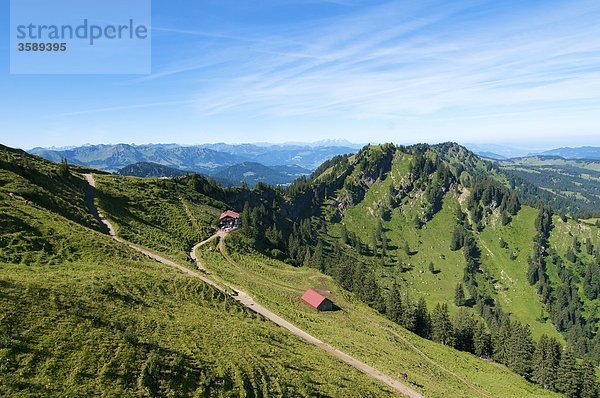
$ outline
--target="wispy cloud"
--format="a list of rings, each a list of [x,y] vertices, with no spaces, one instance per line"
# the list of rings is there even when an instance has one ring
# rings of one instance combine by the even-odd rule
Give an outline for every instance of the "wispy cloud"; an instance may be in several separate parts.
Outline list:
[[[472,109],[477,112],[499,106],[516,106],[527,112],[527,106],[543,103],[559,104],[575,100],[600,100],[600,4],[593,2],[565,3],[561,5],[543,5],[516,13],[501,9],[486,13],[486,6],[449,5],[444,2],[390,2],[366,10],[362,8],[333,18],[288,27],[278,32],[255,32],[247,36],[225,32],[216,33],[177,31],[172,33],[224,38],[229,41],[226,47],[188,63],[182,61],[169,66],[150,77],[154,79],[186,72],[195,88],[195,109],[203,114],[210,115],[232,112],[253,112],[264,115],[281,117],[299,115],[344,115],[355,118],[398,118],[432,114],[444,111]],[[207,75],[214,78],[214,83],[201,78],[194,84],[194,78]],[[210,62],[219,63],[219,68],[205,69]]]

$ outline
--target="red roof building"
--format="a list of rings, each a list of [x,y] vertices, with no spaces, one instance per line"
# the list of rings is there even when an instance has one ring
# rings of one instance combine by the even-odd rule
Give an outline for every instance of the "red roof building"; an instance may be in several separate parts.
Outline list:
[[[219,220],[222,220],[226,218],[238,219],[240,218],[240,214],[236,212],[231,210],[227,210],[221,214]]]
[[[333,310],[333,302],[316,291],[312,289],[308,289],[302,296],[301,299],[311,306],[319,311],[329,311]]]
[[[228,232],[237,228],[240,227],[240,214],[236,212],[231,210],[227,210],[220,215],[219,221],[219,225],[222,230]]]

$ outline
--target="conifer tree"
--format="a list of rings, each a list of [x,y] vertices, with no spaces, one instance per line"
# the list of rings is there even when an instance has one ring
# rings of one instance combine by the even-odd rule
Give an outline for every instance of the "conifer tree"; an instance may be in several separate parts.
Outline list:
[[[431,321],[429,313],[427,307],[425,299],[421,297],[418,302],[415,311],[415,330],[418,335],[425,338],[429,339],[431,335]]]
[[[531,379],[536,383],[547,389],[554,389],[556,384],[557,371],[559,366],[561,349],[560,345],[555,338],[550,338],[544,334],[537,343],[533,358],[533,367]]]
[[[403,312],[403,303],[400,288],[396,281],[394,283],[388,294],[388,303],[386,307],[386,314],[389,319],[398,324],[402,324]]]
[[[303,263],[304,266],[310,267],[312,264],[312,257],[311,252],[309,247],[307,245],[305,252]]]
[[[315,248],[315,250],[311,261],[311,265],[315,268],[318,269],[323,272],[325,271],[324,268],[323,251],[323,249],[324,251],[322,239],[321,241],[320,238]]]
[[[484,323],[480,321],[477,321],[473,337],[473,342],[474,354],[482,358],[490,358],[492,354],[492,349],[491,336],[486,331]]]
[[[241,215],[241,226],[243,227],[247,227],[251,226],[250,219],[250,215],[251,211],[250,206],[248,201],[247,200],[244,204],[243,209]]]
[[[596,375],[595,368],[592,362],[586,359],[582,364],[581,369],[581,389],[580,398],[597,398],[600,396],[600,392]]]
[[[374,272],[371,271],[366,274],[363,285],[359,291],[359,295],[364,302],[372,308],[380,312],[385,312],[385,304],[382,299],[379,287],[377,284]]]
[[[527,378],[530,376],[532,365],[532,359],[534,348],[534,344],[529,326],[530,325],[524,325],[517,321],[514,321],[512,327],[512,332],[507,342],[509,353],[507,366],[520,375]]]
[[[570,348],[567,348],[562,354],[558,369],[557,375],[556,386],[558,391],[564,394],[569,398],[577,398],[581,388],[581,382],[579,373],[575,358]]]
[[[450,319],[447,305],[446,303],[440,304],[438,303],[435,307],[431,317],[431,321],[432,339],[444,345],[453,345],[453,328]]]
[[[473,343],[475,328],[475,321],[471,312],[464,308],[460,308],[454,319],[454,347],[460,351],[474,352],[474,341]]]
[[[381,240],[382,238],[381,242],[382,246],[381,253],[382,258],[384,258],[387,254],[388,243],[387,238],[384,233],[383,235],[382,233]]]
[[[495,328],[493,336],[493,359],[497,362],[504,364],[508,364],[509,358],[509,351],[508,347],[507,342],[512,333],[512,323],[508,317],[500,319],[498,324]]]
[[[460,307],[465,305],[465,295],[462,284],[458,283],[456,286],[455,290],[455,294],[454,301],[455,305]]]

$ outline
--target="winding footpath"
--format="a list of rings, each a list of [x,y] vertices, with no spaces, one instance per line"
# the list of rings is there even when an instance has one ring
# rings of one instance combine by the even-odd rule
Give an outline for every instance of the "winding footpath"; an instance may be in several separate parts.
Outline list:
[[[278,325],[284,328],[303,340],[320,348],[347,364],[380,381],[402,395],[412,398],[424,398],[421,394],[411,388],[363,362],[358,360],[315,337],[282,318],[254,301],[247,293],[218,283],[208,277],[163,257],[145,248],[127,241],[117,236],[115,228],[98,210],[94,203],[95,181],[92,174],[84,174],[89,185],[86,197],[87,206],[94,217],[103,224],[108,234],[117,241],[161,263],[177,269],[190,276],[199,279],[224,293],[234,292],[231,297],[252,311],[263,316]],[[199,270],[206,273],[206,270],[197,257],[196,252],[200,247],[214,239],[221,238],[219,249],[223,257],[231,261],[225,251],[222,243],[226,233],[219,231],[209,238],[193,247],[190,256],[195,262]]]

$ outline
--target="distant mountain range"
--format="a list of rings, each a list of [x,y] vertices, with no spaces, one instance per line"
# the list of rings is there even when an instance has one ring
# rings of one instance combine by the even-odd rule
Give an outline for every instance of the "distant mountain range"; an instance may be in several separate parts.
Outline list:
[[[600,160],[600,147],[583,146],[575,148],[565,147],[542,152],[539,154],[545,156],[559,156],[566,159],[581,159]]]
[[[244,162],[242,163],[217,169],[207,175],[211,177],[223,186],[231,186],[240,185],[244,183],[252,187],[261,181],[272,185],[286,185],[300,177],[311,173],[311,170],[296,166],[281,165],[277,166],[266,166],[262,164],[254,162]],[[125,176],[146,177],[177,177],[185,175],[190,172],[171,167],[149,162],[141,162],[132,164],[118,170],[117,174]]]
[[[223,185],[230,186],[245,183],[252,187],[259,182],[263,182],[274,185],[286,185],[303,175],[309,174],[325,161],[337,155],[355,153],[360,146],[344,141],[322,141],[317,143],[307,144],[294,143],[276,144],[228,144],[222,143],[191,146],[182,146],[175,144],[159,144],[137,145],[122,144],[110,145],[92,145],[70,148],[34,148],[28,152],[55,162],[65,159],[72,164],[77,164],[124,175],[143,177],[172,177],[192,172],[210,176]],[[482,145],[468,144],[469,148],[482,157],[503,161],[522,158],[531,154],[530,149],[497,145]],[[535,152],[537,157],[560,157],[566,159],[581,159],[600,160],[600,147],[564,148]]]
[[[524,148],[499,145],[466,144],[465,146],[478,155],[484,157],[497,160],[502,160],[520,158],[528,156],[558,156],[567,159],[581,159],[600,160],[600,147],[585,146],[583,147],[566,147],[549,150],[533,150]]]
[[[143,177],[170,177],[178,174],[175,170],[185,173],[194,172],[210,176],[225,185],[236,185],[244,182],[251,186],[261,181],[271,184],[286,185],[300,176],[308,174],[325,161],[337,155],[357,152],[358,146],[345,142],[341,143],[325,141],[321,143],[305,144],[244,144],[234,145],[221,143],[192,146],[182,146],[175,144],[159,144],[137,145],[122,144],[110,145],[93,145],[61,149],[34,148],[28,152],[56,162],[66,159],[69,163],[92,167],[100,170]]]

